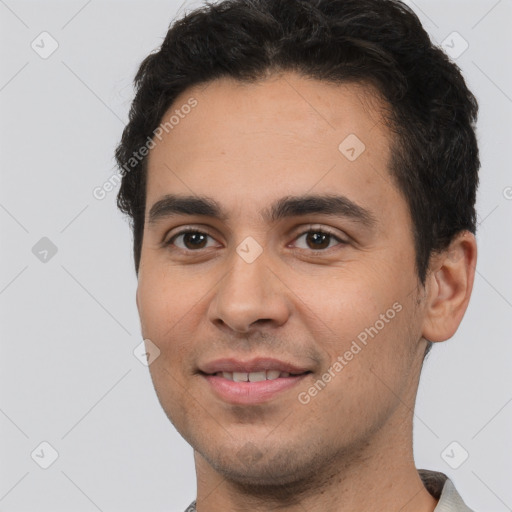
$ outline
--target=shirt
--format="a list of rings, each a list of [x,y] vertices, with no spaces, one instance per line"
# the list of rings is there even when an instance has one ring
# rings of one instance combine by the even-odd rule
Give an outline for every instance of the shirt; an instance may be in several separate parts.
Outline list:
[[[419,474],[428,492],[435,498],[439,500],[434,512],[475,512],[466,505],[450,479],[444,473],[427,470],[419,470]]]
[[[434,512],[474,512],[464,502],[451,481],[446,475],[440,472],[419,469],[419,474],[425,487],[428,491],[435,499],[439,500]],[[196,500],[184,511],[187,512],[196,512]]]

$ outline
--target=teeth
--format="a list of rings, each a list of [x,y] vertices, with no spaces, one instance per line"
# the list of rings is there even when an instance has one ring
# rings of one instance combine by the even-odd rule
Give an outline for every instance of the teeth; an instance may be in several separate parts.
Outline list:
[[[222,375],[223,378],[236,382],[257,382],[267,380],[274,380],[278,378],[285,378],[291,375],[287,372],[281,372],[278,370],[266,370],[268,371],[249,372],[251,373],[243,372],[220,372],[216,375]]]
[[[265,371],[261,371],[259,372],[252,372],[248,374],[249,381],[252,382],[256,382],[263,381],[267,379]]]

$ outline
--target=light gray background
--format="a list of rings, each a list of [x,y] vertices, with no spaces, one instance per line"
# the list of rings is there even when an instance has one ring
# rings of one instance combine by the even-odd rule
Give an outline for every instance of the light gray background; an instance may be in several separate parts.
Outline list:
[[[148,1],[30,1],[0,0],[0,138],[1,160],[0,209],[1,246],[0,285],[1,328],[0,453],[0,511],[183,511],[196,494],[192,451],[170,424],[157,401],[147,368],[132,353],[141,341],[135,298],[136,281],[132,261],[132,240],[128,225],[114,206],[117,188],[100,201],[91,193],[114,173],[113,152],[125,124],[132,95],[131,81],[142,58],[160,45],[172,18],[200,2]],[[512,203],[510,163],[512,104],[512,78],[510,68],[512,6],[510,0],[450,1],[409,0],[436,42],[446,41],[458,53],[465,45],[456,32],[470,45],[456,60],[480,103],[479,137],[482,165],[478,205],[479,221],[479,257],[472,301],[459,331],[451,341],[435,346],[425,365],[416,409],[414,446],[417,466],[447,472],[470,507],[482,512],[512,510],[512,345],[510,341],[512,244],[510,234]],[[43,263],[31,250],[42,237],[48,237],[58,250]],[[31,42],[49,50],[51,39],[40,40],[45,30],[58,42],[58,49],[45,60],[31,48]],[[51,466],[43,470],[38,464],[50,461],[51,451],[42,441],[49,443],[60,455]],[[466,450],[470,457],[454,470],[445,461],[460,462]],[[458,444],[448,449],[449,458],[440,454],[455,440]]]

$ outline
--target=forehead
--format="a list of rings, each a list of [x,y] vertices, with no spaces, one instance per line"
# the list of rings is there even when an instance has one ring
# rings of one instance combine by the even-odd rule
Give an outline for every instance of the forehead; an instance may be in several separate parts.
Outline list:
[[[258,204],[258,211],[266,207],[270,201],[285,195],[303,195],[309,192],[320,194],[335,191],[350,195],[359,204],[375,202],[376,208],[387,199],[402,200],[395,188],[388,169],[392,139],[382,113],[385,105],[372,88],[358,84],[334,84],[303,77],[293,73],[284,73],[251,84],[225,78],[190,88],[181,94],[162,118],[161,125],[165,128],[149,155],[146,211],[165,193],[217,195],[242,211]]]

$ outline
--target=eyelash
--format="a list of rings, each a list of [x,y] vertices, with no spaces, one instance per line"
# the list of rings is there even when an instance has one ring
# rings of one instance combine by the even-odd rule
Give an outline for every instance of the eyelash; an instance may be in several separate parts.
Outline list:
[[[310,227],[310,229],[302,232],[293,239],[296,240],[305,235],[312,233],[326,235],[336,240],[341,246],[349,244],[348,242],[339,238],[336,234],[324,228],[318,228]],[[176,233],[168,240],[163,243],[163,247],[169,247],[173,245],[175,240],[180,236],[190,233],[204,235],[214,239],[210,234],[199,229],[191,227],[182,230]],[[313,253],[317,253],[326,252],[333,247],[329,247],[324,249],[300,249],[303,250],[307,250]],[[203,249],[184,249],[180,247],[175,247],[179,250],[187,252],[199,252]]]

